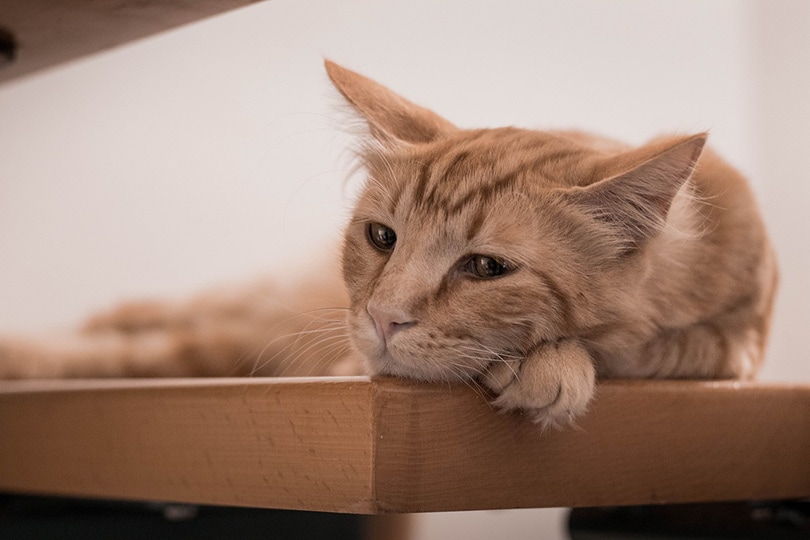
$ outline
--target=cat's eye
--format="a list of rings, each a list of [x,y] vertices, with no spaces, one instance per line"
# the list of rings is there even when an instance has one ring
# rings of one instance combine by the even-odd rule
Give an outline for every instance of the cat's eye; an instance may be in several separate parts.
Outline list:
[[[474,277],[481,279],[489,279],[501,276],[509,272],[510,268],[506,262],[495,257],[480,255],[473,255],[464,263],[463,270]]]
[[[393,229],[379,223],[370,223],[367,228],[367,236],[371,244],[377,249],[381,251],[387,252],[392,250],[396,244],[397,236]]]

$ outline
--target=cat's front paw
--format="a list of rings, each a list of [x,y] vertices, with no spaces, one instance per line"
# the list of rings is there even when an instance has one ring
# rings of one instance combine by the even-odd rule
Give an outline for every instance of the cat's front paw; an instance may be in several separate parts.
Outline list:
[[[572,423],[575,418],[585,412],[594,392],[596,374],[591,358],[585,349],[576,340],[563,340],[556,343],[543,344],[521,362],[496,362],[483,377],[482,382],[499,396],[492,403],[503,410],[521,410],[544,428],[552,427],[559,428]]]

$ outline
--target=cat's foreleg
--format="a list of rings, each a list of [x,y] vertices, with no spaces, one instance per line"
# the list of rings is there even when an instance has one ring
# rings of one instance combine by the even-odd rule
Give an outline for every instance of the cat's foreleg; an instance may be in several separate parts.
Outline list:
[[[493,404],[504,410],[521,410],[544,428],[553,427],[558,428],[572,423],[575,418],[585,412],[594,392],[596,373],[590,355],[578,341],[565,339],[554,343],[543,343],[533,350],[523,361],[510,363],[496,362],[483,377],[483,383],[498,395]]]

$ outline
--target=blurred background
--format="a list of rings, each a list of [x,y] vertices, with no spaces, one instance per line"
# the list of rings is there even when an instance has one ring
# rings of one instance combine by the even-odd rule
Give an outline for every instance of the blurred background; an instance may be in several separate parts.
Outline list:
[[[764,379],[810,382],[810,289],[806,276],[810,266],[810,43],[810,3],[802,1],[535,1],[354,1],[348,2],[275,0],[247,7],[0,86],[0,333],[40,331],[71,326],[89,314],[128,298],[181,298],[212,285],[269,275],[286,283],[306,273],[335,272],[325,261],[338,252],[340,231],[350,208],[354,182],[344,182],[351,168],[350,137],[342,130],[338,99],[322,69],[324,56],[369,76],[464,127],[515,125],[533,128],[581,128],[638,143],[663,132],[710,131],[710,143],[752,179],[780,258],[782,281]],[[416,539],[443,538],[451,525],[457,538],[564,538],[562,509],[423,515],[416,520]]]

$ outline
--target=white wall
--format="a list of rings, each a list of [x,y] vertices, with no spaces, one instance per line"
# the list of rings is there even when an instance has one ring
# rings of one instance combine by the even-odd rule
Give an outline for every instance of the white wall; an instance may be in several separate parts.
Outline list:
[[[0,333],[67,325],[125,296],[182,296],[209,284],[269,272],[284,279],[303,271],[328,271],[312,253],[332,253],[348,206],[342,183],[348,167],[347,145],[321,63],[324,55],[367,74],[464,126],[582,127],[637,142],[661,132],[711,130],[712,144],[753,178],[781,256],[783,283],[766,378],[810,381],[810,341],[805,339],[810,319],[810,290],[807,284],[810,186],[803,176],[810,165],[809,46],[810,16],[807,3],[676,0],[656,2],[554,2],[412,1],[299,2],[277,0],[256,5],[0,87]],[[560,536],[560,511],[476,513],[422,516],[417,527],[420,538],[440,538],[445,524],[466,522],[467,538],[486,538],[508,527],[512,538]]]
[[[783,380],[810,380],[810,264],[810,90],[810,3],[802,0],[756,3],[751,16],[755,22],[751,38],[756,46],[750,59],[757,76],[755,106],[752,110],[754,150],[759,154],[759,164],[756,170],[761,201],[779,257],[781,270],[781,288],[777,303],[768,358],[762,377]]]

